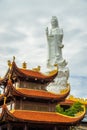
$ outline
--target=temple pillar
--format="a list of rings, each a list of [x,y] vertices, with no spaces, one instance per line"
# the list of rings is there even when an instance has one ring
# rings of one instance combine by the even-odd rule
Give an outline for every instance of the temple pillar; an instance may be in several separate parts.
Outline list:
[[[28,127],[26,123],[24,126],[24,130],[28,130]]]
[[[20,110],[22,110],[22,100],[20,100]]]
[[[54,128],[54,130],[58,130],[56,125]]]
[[[2,127],[0,125],[0,130],[2,130]]]
[[[12,130],[11,124],[8,124],[7,126],[7,130]]]

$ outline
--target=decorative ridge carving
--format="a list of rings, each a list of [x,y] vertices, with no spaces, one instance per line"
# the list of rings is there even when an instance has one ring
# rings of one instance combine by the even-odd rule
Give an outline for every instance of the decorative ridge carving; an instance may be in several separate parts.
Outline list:
[[[0,116],[0,120],[5,121],[9,121],[12,120],[10,121],[19,120],[13,116],[8,109],[6,104],[5,103],[2,107],[2,111]]]

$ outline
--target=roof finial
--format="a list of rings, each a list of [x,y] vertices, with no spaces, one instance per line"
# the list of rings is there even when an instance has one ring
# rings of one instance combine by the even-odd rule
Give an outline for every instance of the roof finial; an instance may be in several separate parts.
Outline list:
[[[58,71],[58,64],[54,64],[54,68],[55,66]]]
[[[27,63],[25,62],[23,62],[22,67],[24,69],[28,68],[27,67]]]
[[[5,106],[6,102],[7,97],[4,97],[4,104]]]
[[[15,60],[15,56],[13,56],[13,63]]]
[[[38,65],[35,69],[34,67],[33,70],[39,72],[41,68],[42,67]]]
[[[8,64],[9,68],[11,68],[11,64],[12,65],[10,60],[8,60]]]
[[[11,74],[9,73],[8,75],[8,79],[11,80]]]

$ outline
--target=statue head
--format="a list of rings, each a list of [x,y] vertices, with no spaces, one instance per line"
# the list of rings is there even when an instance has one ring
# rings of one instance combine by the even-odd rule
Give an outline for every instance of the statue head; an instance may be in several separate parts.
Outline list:
[[[54,28],[58,27],[58,21],[56,16],[52,16],[51,22],[52,28]]]

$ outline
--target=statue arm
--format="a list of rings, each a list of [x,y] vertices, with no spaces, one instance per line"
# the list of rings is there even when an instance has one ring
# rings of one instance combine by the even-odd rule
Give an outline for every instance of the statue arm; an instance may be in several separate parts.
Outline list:
[[[60,48],[63,48],[64,46],[65,45],[62,44],[58,45]]]
[[[58,45],[61,49],[62,48],[65,46],[62,44],[63,36],[63,29],[60,29],[59,36],[59,41],[60,41]]]
[[[54,36],[50,33],[49,35],[49,33],[48,26],[46,29],[46,35],[48,43],[52,40]]]
[[[63,29],[60,29],[60,30],[61,42],[62,42],[63,37],[64,33],[63,35]]]
[[[46,29],[46,35],[48,38],[49,33],[48,26]]]

